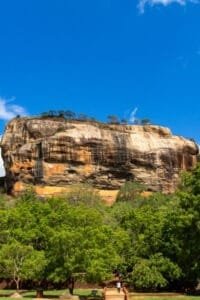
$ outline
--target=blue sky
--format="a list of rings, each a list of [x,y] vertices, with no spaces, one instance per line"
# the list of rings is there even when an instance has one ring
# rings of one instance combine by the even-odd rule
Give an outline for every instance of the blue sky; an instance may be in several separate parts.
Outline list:
[[[8,0],[0,2],[0,9],[1,13],[0,26],[0,133],[4,130],[5,122],[17,113],[33,115],[51,109],[70,109],[78,113],[85,113],[105,121],[108,114],[115,114],[122,118],[129,118],[132,111],[137,107],[136,118],[150,118],[153,123],[169,127],[175,133],[200,141],[199,129],[200,125],[200,6],[199,1],[180,0],[27,0]]]

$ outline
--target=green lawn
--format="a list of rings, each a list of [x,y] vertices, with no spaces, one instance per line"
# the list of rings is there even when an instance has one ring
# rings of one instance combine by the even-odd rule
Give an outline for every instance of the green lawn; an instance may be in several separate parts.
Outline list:
[[[151,297],[145,296],[144,299],[147,300],[200,300],[200,296],[180,296],[164,297]],[[134,300],[133,299],[133,298],[137,299],[137,297],[134,297],[130,299]]]
[[[133,296],[131,294],[130,299],[131,300],[200,300],[200,296],[189,296],[185,295],[184,297],[184,295],[170,296],[148,296],[148,294],[145,296],[141,296],[137,295]]]
[[[0,288],[0,296],[3,295],[5,295],[6,296],[11,294],[15,292],[15,290],[7,289],[5,289],[1,290]]]
[[[65,289],[63,290],[52,290],[44,291],[44,297],[48,298],[57,298],[67,291],[69,290]],[[91,294],[92,289],[74,289],[74,295],[77,295],[81,297],[89,297]],[[16,290],[0,290],[0,300],[9,300],[14,298],[8,297],[8,296],[16,292],[14,291]],[[30,290],[32,291],[26,291],[28,292],[23,291],[22,294],[24,298],[35,298],[36,296],[36,291],[34,290]],[[101,290],[98,290],[97,297],[98,299],[98,296],[101,296]]]
[[[170,295],[169,293],[164,296],[165,295],[162,295],[158,294],[158,296],[154,295],[150,295],[142,293],[130,293],[129,298],[129,300],[200,300],[200,296],[188,296],[177,294],[177,296],[174,294]],[[74,291],[74,295],[77,295],[87,300],[88,296],[88,300],[91,299],[91,293],[92,289],[75,289]],[[67,291],[66,289],[64,290],[52,290],[44,291],[44,296],[47,298],[60,298],[58,297]],[[0,300],[17,300],[8,296],[15,292],[15,290],[14,290],[0,290]],[[22,294],[25,299],[31,299],[36,297],[36,291],[32,290],[34,291],[29,291],[25,292],[25,290]],[[97,295],[97,300],[101,295],[101,291],[99,288]]]
[[[60,296],[67,291],[69,291],[66,289],[64,290],[52,290],[44,291],[44,296],[49,297],[56,298]],[[91,294],[92,289],[74,289],[74,295],[89,297]],[[23,297],[25,297],[30,298],[35,296],[36,292],[34,291],[31,291],[23,293]],[[101,296],[101,290],[98,290],[97,296]]]

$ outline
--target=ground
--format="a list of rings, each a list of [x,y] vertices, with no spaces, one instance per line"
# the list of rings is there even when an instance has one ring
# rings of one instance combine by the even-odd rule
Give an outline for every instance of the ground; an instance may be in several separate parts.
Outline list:
[[[129,296],[130,300],[200,300],[200,296],[187,296],[182,294],[168,293],[161,293],[157,294],[149,293],[130,293]],[[86,300],[96,300],[101,298],[101,292],[103,292],[99,289],[96,297],[91,297],[91,295],[92,289],[75,289],[73,294],[80,296],[81,299]],[[49,291],[45,291],[44,294],[45,298],[51,299],[55,299],[57,298],[65,292],[65,290],[51,290]],[[0,290],[0,300],[10,300],[14,299],[8,296],[12,294],[16,291],[12,290]],[[31,299],[35,298],[36,292],[34,291],[23,291],[23,295],[24,299]]]

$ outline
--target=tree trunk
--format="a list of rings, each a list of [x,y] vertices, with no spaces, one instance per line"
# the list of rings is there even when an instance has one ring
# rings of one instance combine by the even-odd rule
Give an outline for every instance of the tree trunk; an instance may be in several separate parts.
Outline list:
[[[43,298],[44,297],[43,290],[42,289],[38,289],[36,292],[36,298]]]
[[[73,295],[73,293],[75,281],[73,277],[70,277],[68,283],[68,288],[71,295]]]
[[[18,279],[14,279],[14,280],[16,284],[16,288],[17,292],[19,291],[20,287],[20,279],[16,278]]]

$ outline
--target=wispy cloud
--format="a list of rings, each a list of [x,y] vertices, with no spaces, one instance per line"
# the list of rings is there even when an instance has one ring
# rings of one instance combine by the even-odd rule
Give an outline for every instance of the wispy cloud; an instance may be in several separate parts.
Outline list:
[[[136,106],[130,113],[129,117],[129,121],[128,119],[129,123],[133,124],[135,122],[136,118],[136,114],[138,110],[138,109]]]
[[[7,121],[15,117],[17,116],[15,115],[27,115],[27,114],[26,110],[22,107],[18,105],[11,103],[15,100],[13,98],[11,99],[7,99],[0,97],[0,119],[3,120]]]
[[[3,161],[1,154],[1,148],[0,150],[0,177],[4,176],[5,175],[5,171]],[[0,139],[1,141],[1,137],[0,135]]]
[[[196,4],[200,3],[199,0],[139,0],[138,7],[140,13],[144,13],[145,7],[147,5],[151,6],[152,7],[156,5],[160,5],[167,6],[173,3],[180,4],[178,5],[184,6],[188,3],[192,3]]]

